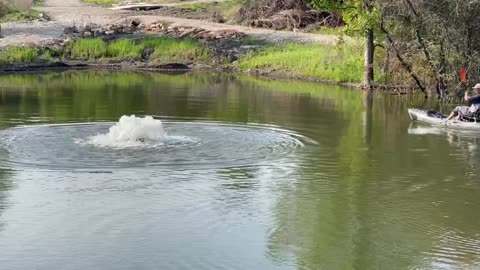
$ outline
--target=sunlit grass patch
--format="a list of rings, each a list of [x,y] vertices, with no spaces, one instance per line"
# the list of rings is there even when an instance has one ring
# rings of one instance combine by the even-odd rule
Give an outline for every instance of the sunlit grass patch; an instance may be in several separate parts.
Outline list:
[[[70,59],[85,60],[105,59],[120,60],[130,59],[135,60],[141,60],[143,49],[148,48],[152,49],[151,54],[147,60],[159,63],[166,63],[179,62],[183,63],[196,62],[207,62],[211,60],[213,55],[208,48],[193,39],[188,38],[184,39],[180,39],[169,37],[149,37],[136,40],[126,39],[116,40],[108,43],[100,38],[95,38],[81,39],[74,42],[66,49]]]
[[[137,44],[133,41],[128,39],[120,39],[109,44],[107,48],[107,53],[108,57],[111,57],[121,59],[140,59],[142,54],[143,46]]]
[[[331,45],[290,43],[285,45],[273,46],[264,49],[258,52],[254,52],[240,58],[238,65],[242,69],[259,69],[269,71],[280,71],[292,74],[298,76],[318,79],[331,80],[339,82],[351,82],[356,83],[361,82],[363,73],[363,51],[361,47],[350,45],[341,45],[337,46]]]
[[[203,61],[209,61],[212,55],[209,50],[197,41],[193,39],[189,38],[183,39],[179,39],[167,37],[160,37],[156,38],[145,38],[138,43],[145,48],[153,48],[154,50],[149,60],[155,60],[159,62],[180,62]]]
[[[4,64],[25,63],[33,63],[38,57],[40,53],[39,49],[35,48],[25,47],[11,47],[9,48],[4,50],[0,52],[0,64]]]
[[[107,43],[100,38],[89,38],[85,39],[81,39],[76,41],[67,48],[70,52],[70,58],[75,59],[90,60],[102,58],[107,56]]]

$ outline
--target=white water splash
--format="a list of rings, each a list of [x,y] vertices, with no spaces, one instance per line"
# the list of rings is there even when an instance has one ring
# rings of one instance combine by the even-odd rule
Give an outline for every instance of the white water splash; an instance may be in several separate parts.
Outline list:
[[[109,132],[105,134],[98,134],[89,138],[86,143],[99,147],[113,147],[117,148],[134,147],[149,147],[163,144],[162,140],[166,138],[166,133],[163,128],[162,122],[153,118],[150,115],[143,118],[132,116],[122,116],[119,121],[114,126],[110,127]]]

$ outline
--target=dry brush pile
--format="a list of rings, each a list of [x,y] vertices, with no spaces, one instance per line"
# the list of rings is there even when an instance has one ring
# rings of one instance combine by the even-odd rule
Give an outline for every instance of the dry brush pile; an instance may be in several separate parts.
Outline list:
[[[240,10],[237,16],[237,21],[240,23],[247,24],[251,26],[269,28],[278,30],[282,30],[286,29],[290,30],[297,29],[302,29],[310,26],[330,26],[334,27],[343,25],[344,23],[341,17],[336,14],[331,12],[315,10],[304,0],[249,0]]]

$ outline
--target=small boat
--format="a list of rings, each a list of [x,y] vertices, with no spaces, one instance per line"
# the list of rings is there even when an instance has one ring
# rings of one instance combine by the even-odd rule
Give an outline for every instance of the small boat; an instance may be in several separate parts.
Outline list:
[[[480,122],[473,121],[471,122],[455,120],[447,120],[448,116],[441,113],[433,110],[428,110],[411,108],[407,110],[411,120],[415,121],[432,125],[432,126],[448,128],[452,129],[480,131]]]

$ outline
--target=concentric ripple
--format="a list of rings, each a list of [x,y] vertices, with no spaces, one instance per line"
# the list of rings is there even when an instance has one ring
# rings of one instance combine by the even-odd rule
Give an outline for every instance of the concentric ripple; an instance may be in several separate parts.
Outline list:
[[[29,126],[9,129],[0,132],[0,167],[16,170],[34,169],[57,170],[84,170],[101,172],[116,169],[125,169],[167,167],[177,169],[194,169],[225,168],[271,164],[301,148],[303,144],[296,135],[286,130],[254,125],[235,125],[199,122],[172,122],[164,122],[164,129],[168,135],[160,143],[156,142],[151,144],[147,142],[125,148],[111,147],[99,147],[89,143],[89,139],[98,134],[106,133],[113,123],[74,124]]]

